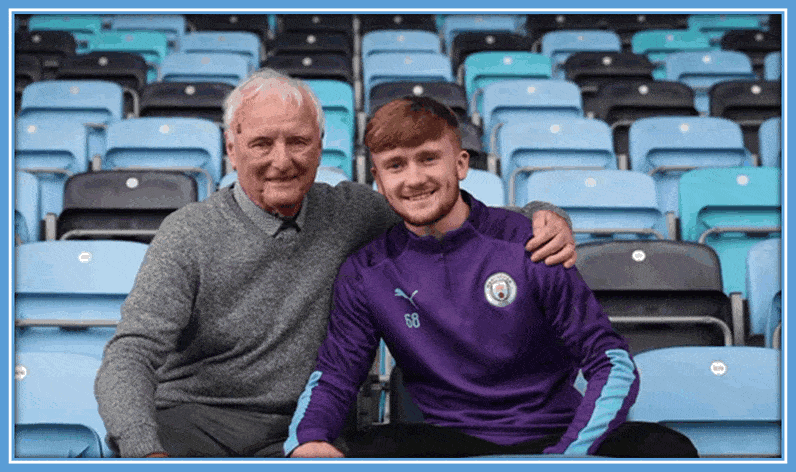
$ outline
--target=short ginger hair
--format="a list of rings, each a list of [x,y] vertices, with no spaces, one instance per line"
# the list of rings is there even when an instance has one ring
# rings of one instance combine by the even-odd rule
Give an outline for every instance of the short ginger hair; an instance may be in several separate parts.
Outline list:
[[[454,112],[448,107],[428,97],[407,96],[387,103],[379,108],[367,124],[365,133],[364,142],[371,153],[377,153],[401,147],[418,147],[427,141],[440,139],[447,132],[451,132],[458,147],[461,147],[461,137],[458,120]]]

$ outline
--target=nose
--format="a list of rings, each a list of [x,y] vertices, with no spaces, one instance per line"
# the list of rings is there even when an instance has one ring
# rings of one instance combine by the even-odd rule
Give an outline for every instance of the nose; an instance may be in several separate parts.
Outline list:
[[[412,187],[420,187],[424,185],[426,181],[427,177],[421,166],[417,165],[417,164],[413,162],[408,165],[406,172],[406,185]]]
[[[279,138],[274,144],[270,154],[270,166],[278,170],[283,171],[290,169],[292,167],[291,160],[285,141]]]

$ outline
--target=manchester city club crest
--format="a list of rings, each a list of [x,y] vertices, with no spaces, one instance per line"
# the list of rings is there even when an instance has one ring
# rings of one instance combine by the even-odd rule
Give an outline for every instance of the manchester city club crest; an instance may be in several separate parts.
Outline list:
[[[511,276],[504,272],[500,272],[492,275],[488,278],[484,286],[485,296],[488,302],[494,306],[500,307],[504,307],[515,301],[517,290],[516,284]]]

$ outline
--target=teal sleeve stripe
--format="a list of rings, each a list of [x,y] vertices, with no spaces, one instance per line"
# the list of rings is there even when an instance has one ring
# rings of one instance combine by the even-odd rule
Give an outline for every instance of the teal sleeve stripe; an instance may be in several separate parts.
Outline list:
[[[605,433],[609,424],[616,416],[629,392],[632,385],[635,380],[634,365],[626,351],[619,349],[605,351],[612,365],[608,378],[597,399],[590,420],[578,435],[577,439],[570,444],[563,453],[567,455],[586,455],[589,448],[595,440]]]
[[[289,435],[283,446],[284,451],[286,458],[299,444],[297,434],[298,426],[302,420],[308,407],[313,389],[317,386],[322,374],[320,371],[314,371],[310,376],[304,390],[300,396],[297,403],[297,407],[289,427]]]

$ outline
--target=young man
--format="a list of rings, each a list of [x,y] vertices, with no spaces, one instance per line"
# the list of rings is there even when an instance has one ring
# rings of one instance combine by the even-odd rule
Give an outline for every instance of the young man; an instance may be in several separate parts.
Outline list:
[[[284,454],[295,457],[452,457],[499,454],[554,454],[662,457],[697,456],[686,437],[658,425],[623,423],[638,391],[638,376],[625,341],[612,330],[609,320],[575,268],[551,267],[531,261],[522,247],[533,231],[527,220],[505,210],[488,208],[457,186],[467,173],[469,155],[462,150],[455,116],[449,109],[428,98],[403,98],[380,107],[368,125],[365,141],[371,152],[379,190],[403,221],[347,259],[336,279],[328,334],[293,418]],[[382,337],[404,373],[406,387],[425,417],[424,425],[388,425],[339,442],[345,416],[367,371]],[[584,397],[572,386],[580,368],[589,384]]]

